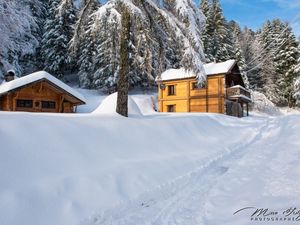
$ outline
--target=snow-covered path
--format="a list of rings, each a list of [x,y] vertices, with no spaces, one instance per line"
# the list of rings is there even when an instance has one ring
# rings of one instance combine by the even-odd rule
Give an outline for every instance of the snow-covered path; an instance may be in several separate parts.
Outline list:
[[[273,156],[280,152],[280,146],[276,145],[280,142],[286,143],[287,134],[295,134],[300,131],[299,122],[298,126],[291,127],[295,122],[294,118],[279,117],[281,118],[265,118],[263,124],[252,131],[254,135],[247,140],[242,144],[232,149],[228,149],[225,153],[209,161],[196,170],[181,177],[163,186],[144,194],[127,204],[124,204],[109,210],[88,220],[83,222],[84,225],[192,225],[201,224],[205,225],[220,224],[237,224],[241,225],[250,223],[249,217],[244,215],[241,217],[233,217],[233,212],[240,208],[234,208],[234,206],[242,208],[248,204],[245,202],[231,202],[234,198],[238,199],[242,190],[250,196],[256,189],[252,187],[239,190],[239,184],[243,183],[243,180],[249,181],[248,176],[249,171],[243,171],[241,165],[247,165],[251,162],[256,162],[253,178],[260,173],[266,173],[270,172],[266,167],[268,161],[272,161]],[[300,145],[295,145],[294,151],[300,151]],[[274,202],[269,199],[269,207],[274,206]],[[225,175],[225,174],[237,173],[235,177]],[[228,200],[224,201],[223,196],[226,192]],[[236,190],[232,192],[232,186],[235,186]],[[287,202],[281,202],[283,208]],[[257,182],[257,180],[253,179],[251,183]],[[263,207],[260,204],[256,207]],[[287,133],[287,129],[292,130]],[[260,186],[260,182],[256,185]],[[251,224],[256,223],[252,221]]]

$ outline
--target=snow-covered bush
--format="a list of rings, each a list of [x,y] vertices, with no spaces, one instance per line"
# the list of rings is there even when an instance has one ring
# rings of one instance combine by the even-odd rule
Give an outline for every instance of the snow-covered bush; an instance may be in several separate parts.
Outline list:
[[[253,102],[250,105],[251,110],[263,113],[270,115],[278,115],[280,114],[280,110],[276,107],[274,103],[273,103],[262,93],[255,91],[251,91],[251,97]]]

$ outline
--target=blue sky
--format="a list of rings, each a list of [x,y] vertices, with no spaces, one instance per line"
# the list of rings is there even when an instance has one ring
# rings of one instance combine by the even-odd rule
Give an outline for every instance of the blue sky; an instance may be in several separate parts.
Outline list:
[[[251,28],[255,30],[260,27],[268,19],[279,18],[285,21],[291,22],[295,32],[300,37],[300,0],[221,0],[222,7],[227,20],[234,20],[238,22],[242,27],[246,26]]]

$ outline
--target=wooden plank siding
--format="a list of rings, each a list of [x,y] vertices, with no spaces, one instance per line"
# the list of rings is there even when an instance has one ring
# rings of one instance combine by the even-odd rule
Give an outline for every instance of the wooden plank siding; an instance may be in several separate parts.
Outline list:
[[[68,113],[74,113],[74,107],[78,104],[78,100],[72,96],[59,89],[50,83],[44,80],[42,80],[35,83],[30,84],[14,90],[4,95],[0,96],[0,109],[4,111],[15,111],[38,112],[53,112],[57,113],[61,112]],[[32,100],[32,107],[29,108],[25,107],[17,107],[17,100]],[[50,108],[42,107],[42,102],[55,102],[55,108]]]
[[[164,81],[165,89],[159,88],[158,98],[159,102],[159,112],[167,112],[170,105],[175,105],[175,112],[200,112],[225,113],[225,75],[216,75],[214,76],[209,76],[207,79],[206,87],[199,89],[194,89],[193,83],[196,83],[196,78],[192,78],[176,80]],[[172,85],[176,86],[175,87],[175,95],[168,95],[168,86]]]

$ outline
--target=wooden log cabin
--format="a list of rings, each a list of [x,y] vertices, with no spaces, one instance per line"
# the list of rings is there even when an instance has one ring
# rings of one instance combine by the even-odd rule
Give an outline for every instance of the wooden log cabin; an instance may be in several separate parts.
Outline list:
[[[246,88],[239,69],[235,60],[230,60],[220,63],[210,63],[204,65],[204,69],[207,76],[206,84],[202,87],[198,87],[196,77],[192,72],[181,69],[172,69],[165,71],[157,81],[159,92],[158,90],[159,110],[161,112],[201,112],[220,113],[240,117],[248,114],[248,105],[251,101],[250,93]]]
[[[46,72],[40,71],[14,80],[12,77],[6,77],[4,83],[0,85],[0,111],[15,111],[38,112],[67,113],[72,113],[76,111],[76,107],[85,103],[84,97],[79,93],[67,85]]]

